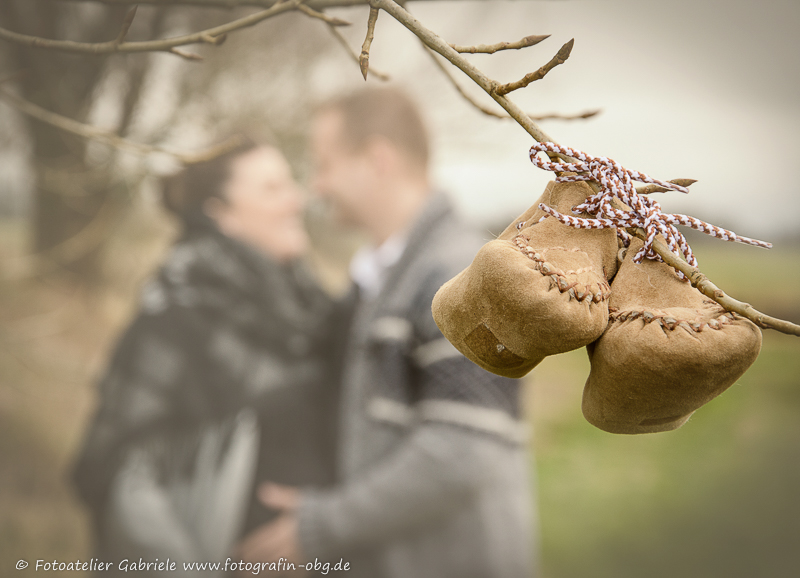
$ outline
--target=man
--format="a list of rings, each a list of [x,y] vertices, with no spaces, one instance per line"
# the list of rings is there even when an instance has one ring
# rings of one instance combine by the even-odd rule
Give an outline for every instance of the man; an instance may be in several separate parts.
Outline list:
[[[469,263],[483,241],[458,221],[446,197],[431,192],[428,174],[428,139],[415,106],[401,93],[392,89],[372,89],[328,103],[317,112],[312,131],[316,192],[331,202],[343,220],[366,230],[372,245],[358,252],[350,265],[357,296],[344,355],[339,459],[340,485],[330,490],[295,489],[268,483],[258,493],[263,503],[285,512],[276,522],[262,527],[244,540],[240,552],[245,558],[272,561],[286,556],[298,563],[349,561],[349,576],[377,578],[527,578],[532,576],[530,490],[524,428],[520,424],[519,385],[517,381],[489,374],[462,357],[442,336],[431,317],[430,304],[437,289]]]

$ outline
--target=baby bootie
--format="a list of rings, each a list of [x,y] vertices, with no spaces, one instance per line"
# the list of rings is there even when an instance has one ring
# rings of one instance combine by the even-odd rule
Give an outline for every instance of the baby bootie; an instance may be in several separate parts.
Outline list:
[[[577,349],[598,339],[607,326],[610,289],[607,279],[614,275],[617,265],[617,241],[614,229],[576,229],[563,224],[554,218],[541,219],[547,214],[539,208],[540,202],[566,215],[593,192],[585,182],[550,183],[540,199],[513,223],[496,239],[483,246],[470,266],[440,288],[433,300],[432,309],[434,319],[445,337],[464,355],[486,370],[503,376],[516,378],[524,376],[546,356]]]
[[[583,414],[590,423],[607,432],[626,434],[652,433],[677,429],[686,422],[693,412],[720,394],[737,380],[757,358],[761,345],[761,332],[755,324],[735,314],[728,312],[687,283],[679,280],[673,269],[664,263],[645,258],[640,264],[633,263],[633,256],[642,246],[642,241],[633,238],[613,281],[608,328],[596,342],[587,347],[591,363],[591,371],[584,389],[582,405]]]

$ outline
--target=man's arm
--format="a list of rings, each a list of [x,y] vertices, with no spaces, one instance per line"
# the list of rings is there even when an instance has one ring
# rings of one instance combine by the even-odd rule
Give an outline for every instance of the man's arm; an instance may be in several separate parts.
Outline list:
[[[372,468],[362,477],[345,485],[327,491],[311,490],[302,492],[297,512],[301,549],[306,556],[337,557],[352,549],[382,543],[412,531],[431,526],[469,505],[492,474],[498,451],[509,452],[507,445],[480,432],[444,423],[424,422],[414,429],[405,442],[383,461]]]

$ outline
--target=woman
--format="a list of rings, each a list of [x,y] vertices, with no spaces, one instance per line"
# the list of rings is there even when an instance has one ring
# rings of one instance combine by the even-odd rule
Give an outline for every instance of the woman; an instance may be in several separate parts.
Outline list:
[[[124,558],[150,560],[189,561],[224,561],[243,532],[268,520],[271,514],[253,498],[257,480],[280,480],[290,484],[326,484],[332,482],[335,402],[326,349],[333,307],[297,261],[308,243],[301,221],[302,197],[285,160],[277,150],[249,143],[211,161],[190,166],[165,184],[164,204],[182,221],[183,232],[156,276],[144,287],[139,315],[121,338],[100,388],[100,404],[75,471],[79,492],[94,514],[100,559],[118,562]]]

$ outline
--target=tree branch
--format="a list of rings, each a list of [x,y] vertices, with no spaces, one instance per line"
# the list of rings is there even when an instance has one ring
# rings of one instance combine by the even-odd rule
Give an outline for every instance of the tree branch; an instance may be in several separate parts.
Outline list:
[[[499,104],[538,142],[556,142],[542,131],[535,122],[504,95],[498,92],[499,82],[490,79],[434,33],[426,28],[408,12],[392,0],[373,0],[374,4],[388,13],[415,35],[427,46],[443,56],[468,76],[489,94]],[[760,327],[774,329],[784,333],[800,336],[800,327],[790,322],[774,318],[759,312],[749,305],[729,297],[698,270],[673,253],[663,243],[656,241],[653,247],[666,263],[683,273],[688,277],[694,287],[729,311],[733,311],[752,321]],[[646,233],[642,230],[631,230],[637,237],[646,239]],[[577,160],[561,154],[557,156],[568,162],[573,163]],[[596,191],[600,190],[599,184],[592,182],[587,182]]]
[[[220,44],[219,37],[233,31],[249,27],[269,18],[291,11],[298,10],[303,0],[287,0],[268,9],[240,18],[219,26],[191,34],[166,39],[134,42],[117,41],[125,35],[121,32],[115,40],[99,43],[89,43],[46,39],[14,32],[0,28],[0,38],[27,46],[77,53],[99,54],[145,52],[171,52],[190,59],[198,59],[198,55],[191,55],[174,49],[184,45],[200,43]],[[123,24],[123,32],[127,32]]]
[[[368,31],[359,60],[363,75],[367,78],[369,51],[379,8],[384,10],[419,38],[426,46],[444,57],[468,76],[488,94],[538,142],[555,142],[525,113],[504,95],[544,77],[550,70],[566,61],[573,46],[573,39],[565,44],[551,61],[516,82],[501,84],[489,78],[463,57],[461,53],[491,53],[501,50],[522,48],[536,43],[528,37],[516,43],[500,43],[488,46],[462,47],[449,45],[423,25],[393,0],[310,0],[301,8],[304,0],[139,0],[145,4],[175,5],[179,4],[210,7],[267,6],[265,10],[198,33],[172,38],[139,42],[124,42],[136,10],[130,11],[123,22],[122,29],[114,40],[101,43],[86,43],[45,39],[13,32],[0,28],[0,38],[25,45],[72,52],[96,54],[164,51],[177,53],[187,58],[200,58],[178,50],[180,46],[197,43],[220,44],[227,33],[250,26],[281,13],[297,10],[325,21],[340,41],[344,40],[333,27],[340,24],[335,20],[319,13],[324,7],[370,5]],[[118,135],[53,113],[0,89],[0,96],[21,111],[42,121],[82,137],[99,140],[116,147],[135,151],[142,154],[167,153],[186,163],[213,158],[236,146],[237,142],[226,142],[196,154],[175,153],[153,146],[127,140]],[[800,326],[761,313],[748,304],[732,298],[707,279],[702,272],[691,266],[657,239],[652,248],[667,264],[682,272],[698,290],[728,310],[751,320],[760,327],[800,336]],[[447,74],[458,91],[479,110],[493,116],[503,117],[476,102]],[[107,4],[129,4],[128,0],[94,0]],[[636,228],[628,232],[645,240],[646,232]],[[572,163],[576,160],[562,154],[551,154],[551,158],[559,158]],[[642,193],[661,192],[658,187],[640,187]],[[596,192],[600,188],[597,183],[589,182]],[[557,115],[547,115],[543,118],[552,118]],[[585,112],[582,117],[592,116]]]
[[[202,56],[198,54],[182,50],[176,47],[171,47],[167,52],[174,54],[183,58],[186,60],[199,62],[204,60]]]
[[[299,4],[298,10],[313,18],[320,19],[333,27],[342,26],[348,26],[352,24],[351,22],[341,19],[337,17],[333,17],[309,7],[304,4]]]
[[[418,20],[392,0],[373,0],[375,4],[393,17],[414,34],[427,46],[444,57],[468,76],[482,88],[520,124],[538,142],[554,141],[515,104],[502,95],[497,94],[495,90],[499,86],[498,82],[490,79],[437,35],[423,26]]]
[[[547,120],[579,120],[591,118],[601,113],[603,109],[592,109],[579,113],[570,114],[556,113],[548,113],[536,115],[529,114],[530,118],[536,121]]]
[[[333,26],[329,26],[329,29],[332,34],[345,49],[356,64],[360,66],[359,57],[349,44],[346,38],[339,32],[337,28]],[[390,76],[371,67],[370,69],[371,75],[381,80],[386,81],[390,80]]]
[[[138,9],[138,5],[136,5],[128,12],[123,22],[122,27],[117,37],[114,42],[118,45],[122,43],[125,39],[128,33],[136,14]]]
[[[129,4],[133,3],[162,6],[186,6],[210,8],[224,8],[231,9],[241,7],[250,7],[271,8],[283,0],[50,0],[51,2],[74,3],[80,2],[112,5]],[[368,4],[368,0],[312,0],[309,5],[316,9],[343,6],[348,6]]]
[[[516,42],[500,42],[492,45],[462,46],[451,44],[450,45],[456,52],[474,54],[478,53],[489,54],[504,50],[516,50],[535,45],[550,37],[549,33],[548,35],[535,35],[527,36]]]
[[[518,89],[526,87],[533,82],[542,79],[550,71],[557,66],[563,64],[569,57],[574,44],[573,38],[561,47],[555,56],[546,64],[535,71],[527,74],[520,80],[502,85],[496,89],[498,94],[503,95]]]
[[[474,107],[484,114],[497,118],[512,118],[507,114],[497,112],[485,106],[479,102],[462,87],[450,72],[437,57],[433,50],[427,45],[423,43],[424,48],[438,68],[448,80],[458,93]],[[458,52],[457,47],[452,48]]]
[[[164,6],[189,6],[211,8],[224,8],[231,9],[241,7],[254,7],[269,8],[277,4],[281,0],[48,0],[52,2],[87,2],[111,5],[130,4],[134,2],[141,4]],[[308,0],[307,5],[316,10],[320,11],[327,8],[361,6],[370,4],[370,0]],[[428,2],[435,1],[455,1],[453,0],[423,0]]]
[[[374,31],[378,16],[380,10],[375,6],[371,4],[368,19],[366,36],[364,41],[359,59],[359,65],[365,81],[367,80],[369,65],[369,52],[374,36]]]
[[[498,112],[480,103],[461,86],[447,68],[441,62],[432,50],[428,46],[423,44],[426,51],[443,74],[462,97],[466,100],[474,107],[486,115],[501,119],[511,119],[512,117],[506,113]],[[526,115],[533,120],[546,120],[553,119],[570,120],[585,119],[595,116],[601,112],[599,108],[584,112],[570,115],[555,113],[539,115],[530,114]]]
[[[657,239],[653,242],[653,249],[661,256],[665,263],[682,272],[688,278],[692,285],[705,295],[719,304],[727,310],[738,314],[748,319],[763,329],[773,329],[786,334],[800,336],[800,326],[790,322],[769,316],[760,312],[747,303],[735,299],[726,294],[712,282],[698,269],[690,265],[684,260],[674,253],[663,243]],[[631,234],[643,240],[647,240],[647,232],[640,228],[626,230]]]
[[[157,153],[170,155],[185,164],[192,164],[209,160],[226,153],[240,145],[242,141],[240,136],[234,136],[216,145],[194,153],[180,153],[167,150],[157,146],[137,142],[121,137],[113,132],[76,121],[40,107],[0,87],[0,98],[18,110],[40,121],[80,137],[101,142],[119,149],[145,155]]]

